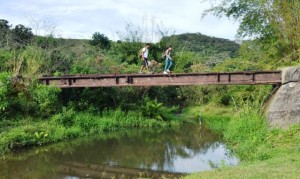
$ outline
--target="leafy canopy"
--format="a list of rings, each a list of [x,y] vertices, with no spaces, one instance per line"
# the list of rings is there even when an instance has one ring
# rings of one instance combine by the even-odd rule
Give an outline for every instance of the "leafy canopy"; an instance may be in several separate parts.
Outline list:
[[[288,57],[291,61],[299,60],[300,52],[300,0],[294,0],[285,1],[277,0],[223,0],[216,4],[216,1],[209,1],[212,3],[213,7],[205,11],[204,15],[211,13],[219,17],[224,16],[232,18],[240,22],[240,24],[237,36],[240,37],[248,37],[258,39],[265,44],[277,47],[279,57]]]

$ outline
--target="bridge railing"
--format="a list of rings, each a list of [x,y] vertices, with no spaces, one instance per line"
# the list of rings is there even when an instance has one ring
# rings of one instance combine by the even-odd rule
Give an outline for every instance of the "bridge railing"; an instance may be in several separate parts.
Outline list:
[[[245,71],[247,72],[242,72],[202,73],[188,73],[160,74],[111,74],[107,75],[99,74],[77,75],[67,75],[56,77],[42,77],[38,79],[42,82],[47,85],[56,86],[62,88],[89,87],[110,87],[133,86],[167,86],[190,85],[246,85],[269,84],[281,84],[281,71]]]

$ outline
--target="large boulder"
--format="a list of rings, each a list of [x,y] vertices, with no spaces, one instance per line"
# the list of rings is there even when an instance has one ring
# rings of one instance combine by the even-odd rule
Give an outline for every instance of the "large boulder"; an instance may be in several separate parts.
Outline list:
[[[300,124],[300,67],[290,67],[292,68],[287,68],[282,71],[282,86],[278,90],[271,100],[267,113],[268,120],[271,127],[287,128],[291,125]]]

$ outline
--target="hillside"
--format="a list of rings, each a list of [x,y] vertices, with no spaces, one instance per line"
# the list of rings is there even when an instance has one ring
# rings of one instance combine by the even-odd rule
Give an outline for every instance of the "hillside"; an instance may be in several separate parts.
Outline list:
[[[174,35],[173,35],[169,37],[165,37],[161,40],[167,44],[172,44],[172,45],[177,52],[188,51],[197,53],[204,57],[216,56],[222,54],[223,54],[224,59],[226,57],[236,57],[238,53],[239,45],[233,41],[226,39],[219,38],[207,36],[200,33],[184,33],[186,34]]]

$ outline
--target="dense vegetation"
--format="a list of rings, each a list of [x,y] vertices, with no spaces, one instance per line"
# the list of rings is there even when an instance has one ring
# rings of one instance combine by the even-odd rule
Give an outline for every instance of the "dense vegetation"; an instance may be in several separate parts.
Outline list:
[[[211,103],[205,107],[201,106],[202,117],[214,131],[219,132],[228,143],[234,152],[241,158],[241,165],[233,168],[224,166],[218,170],[211,172],[205,172],[192,175],[186,178],[296,178],[300,175],[299,170],[299,166],[300,131],[299,124],[291,127],[284,131],[280,129],[269,129],[263,112],[265,101],[270,94],[270,90],[263,86],[254,89],[246,88],[242,89],[238,87],[234,90],[226,91],[230,98],[236,108],[229,108]],[[206,11],[206,13],[213,13],[218,16],[226,16],[241,21],[238,33],[238,37],[250,37],[255,39],[242,44],[238,58],[230,59],[219,65],[214,70],[231,70],[276,69],[287,66],[295,65],[299,66],[300,58],[300,51],[299,26],[300,5],[299,1],[282,1],[256,0],[252,1],[234,0],[224,1],[218,3],[214,2],[212,8]],[[210,110],[210,115],[204,112]],[[242,98],[233,100],[239,96]]]
[[[230,58],[236,57],[238,54],[238,50],[240,46],[236,43],[230,40],[207,36],[199,33],[188,33],[186,34],[176,35],[172,35],[167,37],[163,37],[161,40],[162,43],[170,43],[174,46],[175,52],[180,54],[181,56],[187,52],[193,53],[190,63],[195,62],[195,58],[202,58],[202,63],[208,66],[212,67],[219,63],[222,63],[225,59]]]
[[[0,55],[1,66],[0,73],[0,122],[1,126],[0,145],[0,154],[16,149],[58,141],[70,138],[123,128],[142,127],[163,127],[178,124],[174,117],[175,113],[179,111],[179,105],[183,104],[177,97],[177,88],[171,88],[96,88],[66,89],[50,88],[38,83],[37,78],[41,76],[53,76],[65,74],[115,73],[136,73],[139,69],[138,49],[144,45],[140,42],[112,42],[103,34],[95,33],[92,40],[57,39],[51,35],[44,37],[33,35],[30,28],[20,25],[13,28],[6,20],[0,20],[1,34]],[[155,43],[152,48],[155,49]],[[171,101],[164,104],[165,101]]]
[[[294,126],[286,131],[278,129],[269,129],[265,119],[263,111],[265,103],[271,94],[272,86],[212,86],[131,88],[63,89],[49,88],[39,84],[35,79],[40,76],[47,75],[106,73],[137,73],[141,64],[138,53],[143,44],[134,34],[117,42],[109,41],[105,35],[97,32],[93,36],[93,40],[80,40],[58,39],[50,35],[46,37],[33,36],[30,28],[19,25],[13,28],[6,20],[0,20],[0,33],[1,37],[0,46],[0,117],[0,149],[1,153],[7,152],[17,148],[53,142],[79,136],[92,134],[103,131],[132,127],[155,127],[170,126],[179,122],[171,114],[183,111],[192,116],[201,117],[211,129],[220,134],[228,144],[232,151],[238,155],[242,162],[253,162],[259,166],[269,162],[274,166],[281,168],[283,172],[273,176],[278,177],[287,170],[280,162],[285,157],[290,160],[285,161],[284,165],[299,166],[299,146],[300,131],[299,126]],[[173,45],[175,63],[173,70],[177,72],[237,71],[278,69],[286,66],[299,65],[300,57],[299,21],[300,5],[299,1],[267,1],[263,0],[249,1],[237,0],[239,1],[224,1],[220,4],[207,11],[220,16],[225,15],[241,21],[241,25],[238,34],[242,37],[251,37],[252,40],[244,41],[240,46],[225,39],[211,38],[197,33],[165,36],[159,42],[152,44],[150,51],[150,59],[155,59],[162,63],[161,55],[166,45]],[[250,169],[253,175],[258,168],[247,166],[236,169],[243,171]],[[272,176],[260,171],[259,175],[248,176]],[[232,169],[224,169],[229,177],[232,173]],[[274,173],[272,168],[266,168],[265,172]],[[291,176],[296,176],[300,172],[294,171]],[[216,177],[216,175],[209,173],[208,177]],[[207,175],[197,174],[196,178]],[[196,106],[196,108],[185,108],[188,106]]]

